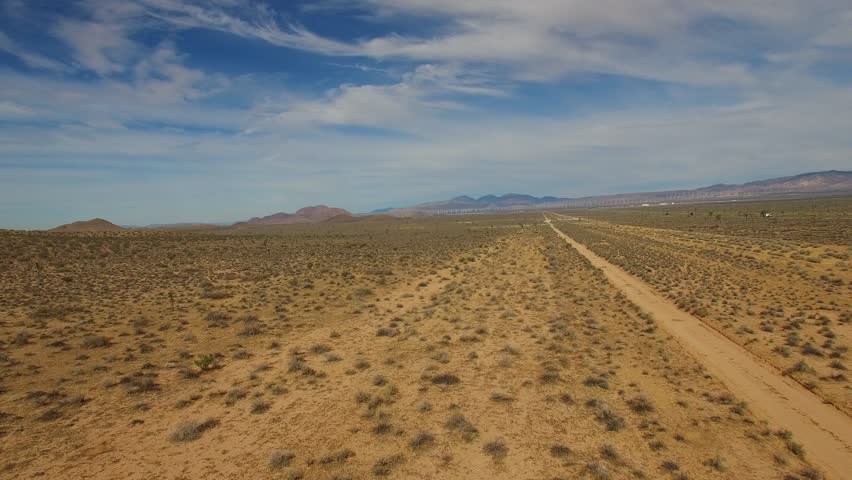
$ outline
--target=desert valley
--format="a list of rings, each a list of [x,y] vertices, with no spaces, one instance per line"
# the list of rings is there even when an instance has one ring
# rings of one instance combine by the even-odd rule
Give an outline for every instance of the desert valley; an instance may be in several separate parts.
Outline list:
[[[99,219],[44,232],[2,231],[0,422],[4,478],[98,478],[666,478],[797,479],[842,478],[848,474],[852,393],[848,377],[852,287],[850,264],[852,220],[849,197],[597,209],[553,209],[437,216],[354,215],[324,206],[222,226],[189,225],[129,230]],[[795,398],[771,398],[726,374],[724,362],[702,355],[653,302],[667,298],[676,313],[721,334],[721,347],[794,391]],[[585,250],[647,288],[650,305],[589,260]],[[823,437],[790,419],[798,414],[832,433]],[[817,410],[799,409],[811,400]]]
[[[852,2],[848,0],[63,0],[0,0],[0,480],[852,480]]]

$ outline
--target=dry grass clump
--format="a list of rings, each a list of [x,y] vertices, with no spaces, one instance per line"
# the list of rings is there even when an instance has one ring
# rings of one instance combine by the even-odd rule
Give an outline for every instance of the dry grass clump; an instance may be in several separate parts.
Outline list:
[[[372,471],[373,475],[380,477],[389,476],[394,469],[405,461],[404,455],[399,454],[379,458],[373,466]]]
[[[424,431],[420,431],[413,437],[409,443],[409,446],[413,449],[421,449],[425,448],[434,444],[435,439],[434,435],[429,432]]]
[[[320,458],[319,462],[323,465],[338,464],[342,464],[348,461],[351,457],[355,456],[355,452],[348,448],[344,448],[325,455]]]
[[[279,469],[284,468],[289,466],[291,462],[295,455],[292,451],[288,450],[275,450],[271,455],[269,460],[269,464],[270,468],[275,469]]]
[[[451,431],[461,434],[462,438],[467,441],[472,441],[478,435],[479,431],[468,419],[459,413],[455,413],[449,417],[445,424],[446,428]]]
[[[627,401],[628,406],[630,407],[632,411],[638,414],[643,415],[654,412],[655,410],[654,406],[648,398],[644,396],[638,396]]]
[[[490,456],[495,461],[501,461],[507,456],[509,449],[504,440],[502,439],[496,439],[483,444],[483,452]]]
[[[110,345],[110,340],[104,336],[94,335],[88,335],[83,338],[81,343],[83,348],[89,349],[100,348],[106,347]]]
[[[459,383],[460,379],[455,375],[447,373],[434,376],[431,381],[433,384],[444,385],[454,385]]]
[[[170,439],[175,442],[185,442],[194,441],[200,439],[205,432],[219,425],[219,421],[213,418],[209,418],[203,421],[188,421],[180,424],[175,431],[171,434]]]

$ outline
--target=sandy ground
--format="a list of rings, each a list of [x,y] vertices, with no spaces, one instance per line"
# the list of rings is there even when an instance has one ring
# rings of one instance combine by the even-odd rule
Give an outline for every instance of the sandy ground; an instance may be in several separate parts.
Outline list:
[[[182,292],[186,307],[173,313],[166,294],[175,287],[125,284],[97,295],[98,305],[74,319],[49,319],[37,330],[32,319],[16,316],[4,323],[0,380],[0,478],[161,479],[529,479],[814,480],[824,478],[810,463],[822,445],[790,434],[752,399],[738,397],[679,342],[608,282],[602,273],[551,231],[538,215],[511,220],[516,227],[497,226],[477,242],[464,243],[483,229],[448,239],[444,230],[418,232],[419,242],[388,244],[402,253],[386,266],[398,273],[384,282],[370,283],[370,292],[354,295],[361,283],[351,282],[374,268],[359,255],[335,271],[332,259],[355,241],[333,245],[342,229],[296,241],[319,255],[269,254],[262,239],[241,238],[240,257],[256,258],[237,274],[214,278],[217,287],[235,293],[231,298],[210,298],[197,290]],[[241,280],[270,262],[293,270],[258,281]],[[129,259],[143,274],[163,255],[147,249]],[[220,353],[219,368],[198,371],[193,362],[204,352]],[[204,264],[224,256],[217,243],[186,260]],[[133,302],[145,294],[164,301],[163,310],[137,300],[139,312],[120,306],[121,297]],[[311,289],[292,281],[307,264],[313,264]],[[111,342],[91,349],[82,344],[83,335],[106,335]],[[231,314],[231,324],[222,328],[208,318],[211,311]],[[476,218],[470,228],[489,229],[493,220]],[[251,336],[239,333],[253,323],[264,325]],[[465,249],[436,248],[445,239]],[[15,341],[23,329],[34,332],[27,341]],[[416,269],[402,257],[411,255],[422,266]],[[415,255],[424,249],[436,247],[434,256]],[[369,232],[379,240],[385,232],[378,228]],[[50,346],[62,338],[66,350]],[[367,235],[348,237],[367,244]],[[120,273],[107,277],[111,284],[120,280]],[[251,312],[257,320],[236,320]],[[186,421],[204,427],[186,430]]]
[[[599,256],[552,225],[545,215],[547,224],[563,239],[604,273],[609,281],[626,295],[629,300],[651,315],[689,350],[710,372],[723,381],[731,391],[748,402],[751,408],[793,432],[812,451],[813,459],[836,478],[852,478],[852,419],[832,406],[824,403],[814,394],[709,326],[694,316],[677,308],[671,301],[656,293],[652,287]]]

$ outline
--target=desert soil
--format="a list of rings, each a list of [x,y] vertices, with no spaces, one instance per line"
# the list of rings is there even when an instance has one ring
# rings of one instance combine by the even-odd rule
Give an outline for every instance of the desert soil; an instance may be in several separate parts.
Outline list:
[[[824,444],[798,433],[753,398],[726,385],[725,372],[705,368],[690,346],[668,331],[666,316],[653,319],[546,225],[539,214],[418,220],[404,223],[268,229],[257,235],[99,234],[44,234],[0,232],[3,290],[0,300],[0,478],[176,479],[456,479],[820,479]]]

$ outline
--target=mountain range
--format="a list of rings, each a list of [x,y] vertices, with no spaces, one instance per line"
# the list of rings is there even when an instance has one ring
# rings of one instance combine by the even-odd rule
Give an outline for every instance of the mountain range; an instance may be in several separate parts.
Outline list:
[[[396,216],[430,215],[556,208],[582,208],[632,206],[648,204],[756,199],[786,196],[852,193],[852,171],[842,171],[832,170],[750,182],[742,184],[718,184],[691,190],[675,190],[619,194],[571,198],[562,198],[550,196],[538,197],[523,194],[487,195],[477,198],[466,196],[459,196],[446,201],[430,202],[402,208],[383,209],[374,211]]]
[[[322,205],[305,207],[293,213],[280,212],[235,223],[231,227],[196,223],[153,225],[145,228],[174,230],[227,228],[272,225],[283,225],[328,222],[332,223],[386,220],[395,217],[540,209],[573,208],[617,207],[675,203],[690,203],[714,201],[747,200],[852,193],[852,171],[831,170],[736,184],[718,184],[690,190],[674,190],[569,198],[549,196],[538,197],[524,194],[487,195],[476,198],[465,195],[442,201],[430,202],[402,208],[386,208],[375,210],[365,215],[354,215],[346,210]],[[95,219],[62,225],[50,230],[60,232],[115,231],[125,229],[104,219]]]

